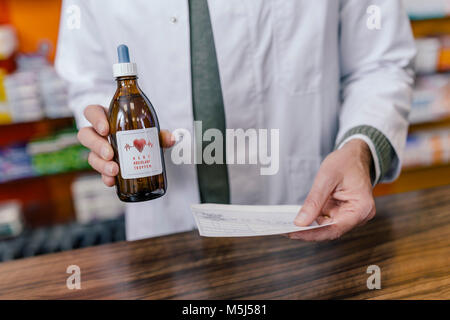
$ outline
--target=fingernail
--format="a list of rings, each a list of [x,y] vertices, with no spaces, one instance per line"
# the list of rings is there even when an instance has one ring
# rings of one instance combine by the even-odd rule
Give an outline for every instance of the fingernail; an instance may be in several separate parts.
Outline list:
[[[107,167],[107,172],[111,175],[115,174],[114,173],[114,165],[112,164],[108,164]]]
[[[99,122],[97,125],[97,127],[99,131],[99,133],[105,133],[106,131],[106,124],[103,122]]]
[[[109,160],[110,152],[110,150],[108,146],[104,146],[103,148],[102,146],[101,153],[103,158],[107,160]]]
[[[302,225],[307,221],[308,215],[306,213],[302,212],[295,218],[295,222],[298,224]]]

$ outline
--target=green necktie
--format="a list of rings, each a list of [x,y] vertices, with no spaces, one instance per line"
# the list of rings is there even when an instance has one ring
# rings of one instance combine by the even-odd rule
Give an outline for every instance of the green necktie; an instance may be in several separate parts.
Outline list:
[[[193,109],[194,120],[198,121],[202,121],[202,136],[205,131],[210,128],[214,128],[218,129],[222,132],[224,145],[223,150],[223,164],[197,164],[198,181],[200,193],[200,198],[202,203],[229,203],[230,199],[227,167],[225,163],[225,118],[224,107],[213,35],[209,13],[207,0],[189,0],[190,28],[192,89]],[[202,143],[202,153],[206,145],[213,141]]]

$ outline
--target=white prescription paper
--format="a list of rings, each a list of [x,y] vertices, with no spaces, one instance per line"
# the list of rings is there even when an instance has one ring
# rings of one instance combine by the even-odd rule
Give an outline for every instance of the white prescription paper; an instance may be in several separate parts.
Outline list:
[[[250,205],[234,205],[212,204],[193,204],[191,209],[199,231],[200,235],[206,237],[236,237],[259,236],[281,234],[299,231],[309,230],[317,228],[321,228],[334,223],[330,223],[319,225],[315,222],[309,226],[305,227],[298,227],[293,222],[301,206],[289,205],[258,206]]]

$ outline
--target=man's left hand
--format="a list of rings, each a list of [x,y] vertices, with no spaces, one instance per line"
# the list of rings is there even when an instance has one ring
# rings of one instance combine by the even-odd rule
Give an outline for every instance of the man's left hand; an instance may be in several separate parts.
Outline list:
[[[320,224],[333,221],[333,225],[311,230],[295,232],[288,234],[288,238],[309,241],[319,241],[336,239],[356,226],[361,225],[373,218],[375,214],[375,206],[372,191],[370,172],[373,161],[369,147],[363,140],[355,139],[348,142],[341,148],[333,152],[325,158],[314,181],[312,188],[294,222],[297,226],[308,226],[315,220]]]

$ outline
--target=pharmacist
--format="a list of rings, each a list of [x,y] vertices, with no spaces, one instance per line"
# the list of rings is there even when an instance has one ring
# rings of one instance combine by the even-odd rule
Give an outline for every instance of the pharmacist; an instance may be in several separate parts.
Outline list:
[[[250,128],[279,129],[279,171],[272,175],[260,175],[259,165],[193,164],[177,165],[167,156],[168,191],[164,197],[151,201],[127,204],[126,215],[127,239],[132,240],[190,230],[195,228],[189,205],[200,202],[247,204],[304,204],[295,221],[299,225],[307,225],[316,219],[320,222],[333,220],[336,224],[324,228],[290,234],[291,238],[312,241],[334,239],[373,218],[375,211],[372,189],[374,184],[394,180],[399,173],[407,131],[413,75],[410,67],[415,51],[408,19],[399,0],[279,1],[135,0],[131,1],[109,0],[82,1],[68,0],[63,5],[56,65],[57,69],[70,85],[70,104],[76,116],[81,143],[91,149],[89,163],[100,173],[106,186],[113,186],[119,165],[112,161],[113,151],[106,139],[109,130],[105,110],[109,105],[115,90],[111,67],[116,61],[116,47],[124,42],[130,47],[132,60],[138,64],[139,84],[155,107],[162,129],[162,140],[165,147],[172,146],[171,132],[179,127],[193,131],[194,120],[202,121],[203,129]]]

